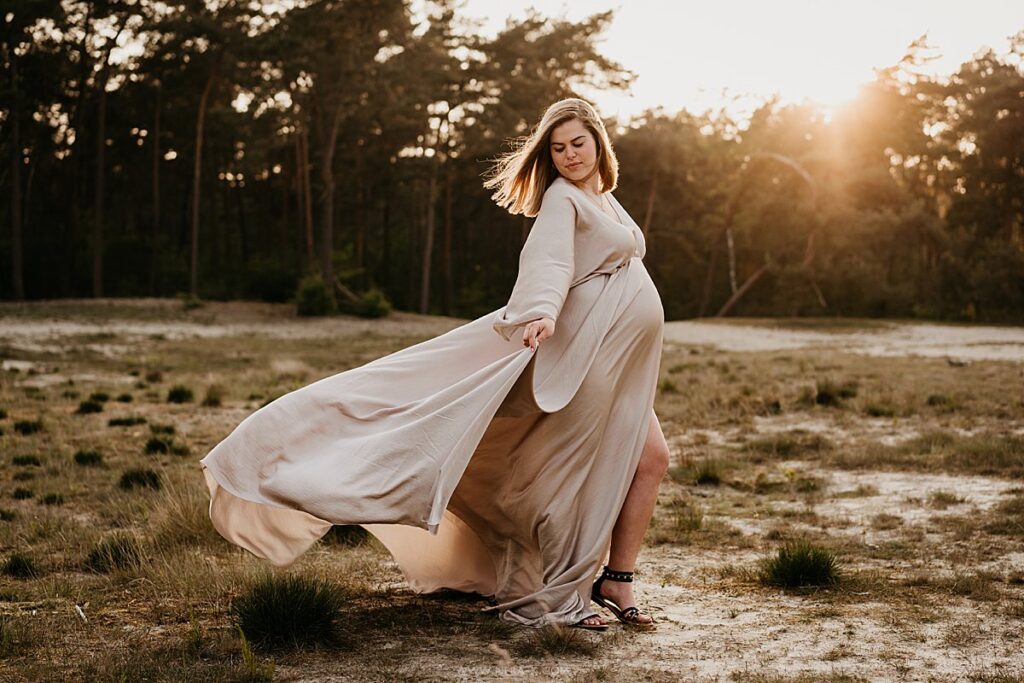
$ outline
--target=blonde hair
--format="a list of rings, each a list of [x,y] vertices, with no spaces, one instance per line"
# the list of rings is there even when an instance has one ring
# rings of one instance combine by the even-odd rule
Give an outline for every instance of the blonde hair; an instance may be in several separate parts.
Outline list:
[[[559,175],[550,154],[550,137],[554,128],[572,120],[579,120],[595,139],[597,160],[596,169],[601,181],[601,192],[613,191],[617,185],[618,163],[603,122],[591,104],[579,98],[566,98],[549,106],[532,132],[528,137],[512,140],[513,149],[497,158],[486,174],[484,188],[496,188],[491,199],[514,215],[521,213],[528,217],[536,216],[540,209],[544,192]]]

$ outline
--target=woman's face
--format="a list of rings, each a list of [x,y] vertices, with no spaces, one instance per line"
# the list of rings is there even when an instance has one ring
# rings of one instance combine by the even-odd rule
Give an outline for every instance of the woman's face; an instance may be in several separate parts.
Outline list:
[[[578,181],[588,177],[595,168],[597,161],[597,148],[595,138],[579,119],[572,119],[552,129],[549,148],[552,160],[559,173],[571,181]]]

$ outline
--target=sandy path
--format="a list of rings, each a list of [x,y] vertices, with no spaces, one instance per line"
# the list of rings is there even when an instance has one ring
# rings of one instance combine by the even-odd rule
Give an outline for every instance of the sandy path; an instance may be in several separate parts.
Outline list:
[[[880,356],[907,356],[946,357],[965,360],[1006,360],[1024,362],[1024,327],[1004,327],[903,323],[888,323],[875,330],[850,329],[824,332],[775,328],[749,324],[739,321],[672,321],[665,325],[665,341],[693,345],[708,345],[731,351],[775,351],[779,350],[821,348]]]

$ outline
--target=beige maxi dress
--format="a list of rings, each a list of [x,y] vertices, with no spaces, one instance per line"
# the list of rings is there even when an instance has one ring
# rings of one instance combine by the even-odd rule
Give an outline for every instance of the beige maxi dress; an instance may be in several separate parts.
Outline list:
[[[611,219],[574,184],[560,177],[551,184],[520,256],[518,277],[507,305],[449,332],[291,392],[250,414],[200,462],[211,494],[210,517],[223,537],[280,567],[290,564],[336,524],[362,524],[389,549],[415,592],[452,588],[493,597],[501,618],[530,626],[575,622],[594,614],[588,595],[594,576],[607,556],[611,532],[637,466],[651,421],[660,361],[664,315],[660,297],[641,260],[646,251],[643,233],[613,196],[607,194],[622,222]],[[556,320],[556,331],[534,351],[522,343],[522,326],[544,316]]]

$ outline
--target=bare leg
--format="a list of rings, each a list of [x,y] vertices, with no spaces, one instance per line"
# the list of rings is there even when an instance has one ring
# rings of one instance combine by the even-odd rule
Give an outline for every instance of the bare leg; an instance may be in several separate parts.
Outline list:
[[[652,409],[647,437],[638,467],[613,530],[608,565],[611,570],[629,572],[634,570],[636,559],[655,507],[659,485],[669,466],[669,450],[657,417]],[[635,605],[631,583],[605,581],[601,585],[601,594],[610,599],[624,609]]]

